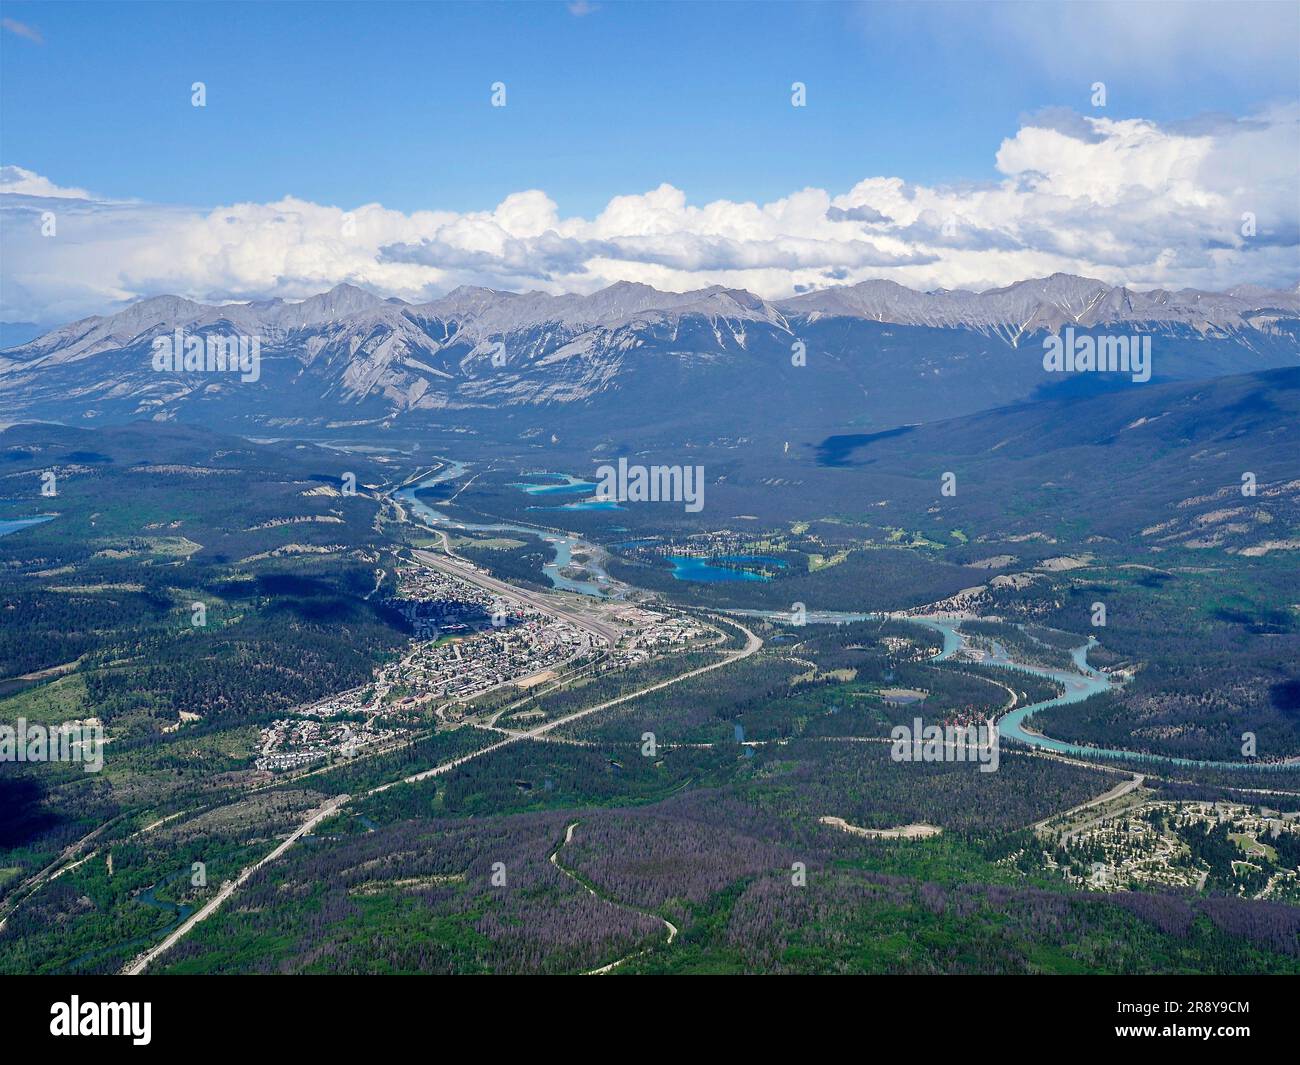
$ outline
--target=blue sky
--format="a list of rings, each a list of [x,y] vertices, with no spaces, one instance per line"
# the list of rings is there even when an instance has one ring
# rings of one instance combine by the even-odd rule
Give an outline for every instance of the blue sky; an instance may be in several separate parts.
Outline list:
[[[918,288],[986,288],[1064,270],[1134,287],[1295,286],[1300,269],[1300,3],[614,3],[32,3],[6,2],[0,47],[0,320],[63,321],[166,292],[209,301],[304,297],[345,281],[418,302],[466,283],[513,290],[592,291],[622,279],[680,292],[717,283],[772,297],[882,277]],[[507,107],[491,107],[492,83],[505,82]],[[794,81],[806,84],[807,107],[790,106]],[[193,82],[206,83],[207,106],[191,106]],[[1093,103],[1093,83],[1105,83],[1105,107]]]
[[[527,4],[5,3],[5,15],[36,29],[45,43],[3,34],[3,161],[106,196],[198,205],[294,196],[348,207],[376,200],[399,210],[487,208],[520,187],[544,188],[564,212],[592,212],[614,195],[672,183],[696,203],[718,198],[767,200],[809,184],[839,191],[870,174],[893,174],[928,184],[992,178],[994,146],[1015,132],[1020,115],[1051,105],[1086,110],[1092,81],[1108,82],[1108,115],[1174,121],[1211,110],[1238,114],[1296,91],[1295,64],[1253,61],[1249,40],[1265,28],[1238,4],[1235,65],[1185,64],[1179,70],[1118,33],[1109,48],[1053,39],[1057,17],[1014,5],[760,4],[603,4],[580,18],[564,3]],[[189,85],[197,79],[208,84],[209,107],[199,112],[189,104]],[[808,83],[809,108],[791,108],[789,85]],[[489,84],[506,82],[508,107],[488,107]],[[1165,17],[1154,7],[1143,18],[1157,26]],[[1223,44],[1207,32],[1202,41],[1211,51]]]

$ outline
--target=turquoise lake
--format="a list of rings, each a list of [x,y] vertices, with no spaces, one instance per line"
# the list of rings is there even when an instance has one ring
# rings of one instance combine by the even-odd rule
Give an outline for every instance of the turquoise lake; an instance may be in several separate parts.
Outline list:
[[[674,565],[673,575],[676,579],[710,583],[744,581],[770,581],[773,575],[744,567],[753,566],[764,566],[785,569],[787,564],[784,560],[758,555],[735,554],[708,558],[693,556],[666,556]]]

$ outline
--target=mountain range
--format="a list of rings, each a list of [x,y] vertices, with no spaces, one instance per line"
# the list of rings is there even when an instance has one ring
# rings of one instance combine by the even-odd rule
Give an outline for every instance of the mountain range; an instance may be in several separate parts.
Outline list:
[[[768,301],[744,290],[716,287],[676,294],[624,281],[589,295],[505,292],[463,286],[430,303],[409,303],[345,284],[299,302],[275,300],[208,305],[171,295],[144,299],[114,314],[76,321],[0,353],[0,398],[8,420],[117,421],[141,418],[270,427],[329,427],[478,419],[502,410],[531,417],[637,423],[718,420],[721,432],[734,411],[771,426],[879,427],[946,418],[1029,399],[1134,385],[1101,374],[1087,380],[1043,371],[1042,338],[1069,325],[1078,333],[1151,334],[1155,380],[1190,380],[1297,365],[1300,360],[1300,291],[1239,286],[1221,294],[1194,290],[1140,292],[1073,275],[1057,274],[982,292],[951,290],[921,292],[881,279]],[[151,358],[153,339],[181,329],[189,336],[258,337],[262,362],[256,382],[229,373],[156,371]]]

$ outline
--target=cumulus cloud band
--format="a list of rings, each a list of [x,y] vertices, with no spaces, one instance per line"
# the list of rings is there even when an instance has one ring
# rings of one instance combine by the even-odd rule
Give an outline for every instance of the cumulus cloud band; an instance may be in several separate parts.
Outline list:
[[[418,303],[463,284],[520,290],[591,292],[623,279],[678,292],[718,284],[774,298],[828,285],[884,277],[915,288],[981,288],[1061,271],[1137,286],[1224,288],[1246,281],[1279,287],[1295,285],[1300,239],[1296,158],[1300,157],[1300,105],[1289,103],[1242,119],[1212,116],[1170,127],[1139,119],[1115,120],[1053,109],[1029,117],[996,150],[997,181],[953,187],[926,187],[895,177],[869,177],[840,195],[810,187],[765,204],[721,200],[695,207],[672,185],[613,198],[595,218],[561,217],[554,200],[538,189],[511,194],[490,212],[395,211],[373,203],[350,210],[288,198],[270,204],[239,203],[210,210],[106,200],[15,166],[0,167],[0,215],[4,241],[2,318],[49,323],[109,310],[127,300],[166,292],[206,301],[304,297],[346,280]]]

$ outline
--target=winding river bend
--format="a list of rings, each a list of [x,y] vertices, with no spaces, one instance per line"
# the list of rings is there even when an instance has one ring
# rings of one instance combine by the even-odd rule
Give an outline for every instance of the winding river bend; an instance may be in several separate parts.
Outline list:
[[[1188,759],[1165,755],[1155,755],[1113,748],[1087,746],[1054,739],[1025,727],[1026,720],[1039,710],[1078,703],[1119,686],[1110,677],[1088,664],[1086,655],[1096,641],[1090,638],[1088,642],[1071,650],[1071,657],[1078,672],[1043,668],[1013,660],[1000,644],[994,643],[994,652],[983,657],[982,664],[1024,672],[1050,680],[1064,689],[1061,696],[1016,708],[1001,716],[996,722],[999,738],[1050,752],[1084,758],[1120,759],[1155,764],[1260,772],[1297,767],[1296,760],[1271,763],[1254,763]],[[838,624],[870,620],[889,620],[918,625],[941,634],[944,646],[930,661],[948,660],[968,642],[968,637],[958,630],[963,618],[939,616],[911,616],[895,614],[833,612],[808,612],[807,622]],[[728,611],[732,613],[778,621],[789,619],[789,613],[766,611]]]
[[[393,495],[427,524],[474,532],[505,533],[520,533],[540,538],[554,550],[555,558],[543,566],[543,572],[554,588],[596,597],[611,596],[610,580],[600,561],[602,553],[600,549],[572,534],[555,532],[542,528],[509,523],[473,524],[458,521],[434,509],[416,496],[417,491],[462,477],[467,470],[466,464],[446,459],[446,464],[435,473],[395,491]],[[586,558],[582,566],[593,576],[594,580],[577,580],[564,575],[563,570],[570,566],[575,552],[581,552]]]
[[[1118,686],[1110,677],[1087,663],[1088,650],[1097,642],[1093,638],[1070,652],[1076,671],[1043,668],[1011,659],[1003,646],[994,641],[992,653],[985,656],[982,664],[1029,673],[1052,681],[1063,690],[1060,696],[1010,710],[996,721],[1000,739],[1059,754],[1092,759],[1117,759],[1153,764],[1259,772],[1296,767],[1300,759],[1272,763],[1199,760],[1143,753],[1114,748],[1087,746],[1056,739],[1026,728],[1025,723],[1037,711],[1078,703]],[[428,524],[479,532],[521,533],[541,537],[555,549],[555,559],[543,567],[554,588],[599,597],[610,596],[609,579],[600,564],[601,550],[573,535],[515,524],[469,524],[453,520],[416,498],[416,491],[461,477],[468,469],[464,463],[444,459],[446,464],[437,472],[392,493]],[[958,630],[963,618],[938,615],[929,616],[825,611],[807,613],[808,624],[838,624],[869,620],[893,620],[921,626],[941,634],[943,646],[931,661],[946,661],[968,643],[968,637]],[[594,581],[573,580],[560,572],[570,564],[575,550],[580,550],[590,559],[584,567],[596,577]],[[776,621],[789,620],[788,612],[732,609],[724,612]]]

